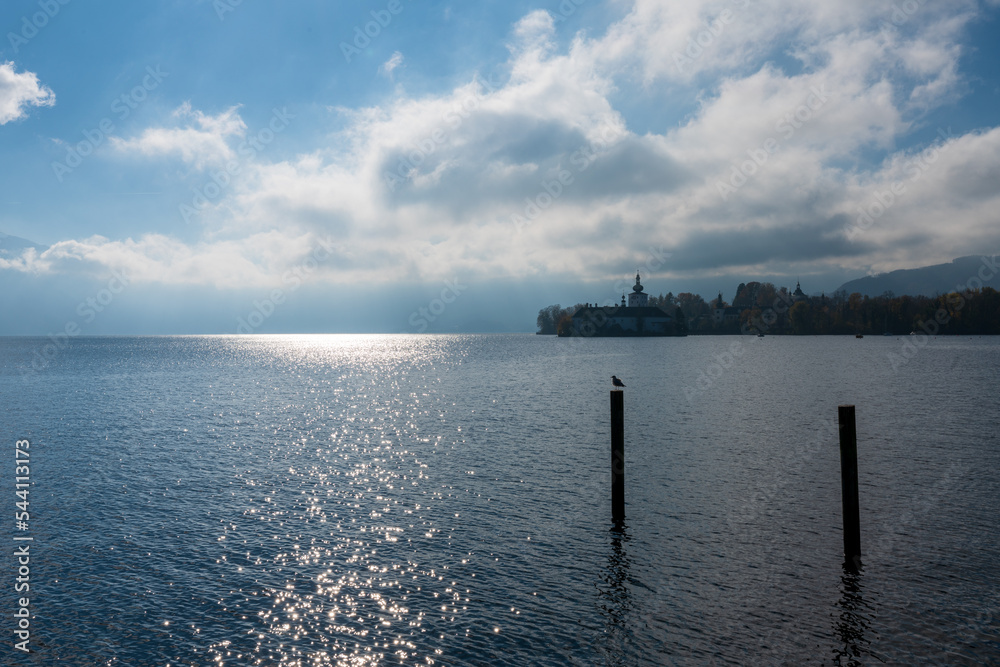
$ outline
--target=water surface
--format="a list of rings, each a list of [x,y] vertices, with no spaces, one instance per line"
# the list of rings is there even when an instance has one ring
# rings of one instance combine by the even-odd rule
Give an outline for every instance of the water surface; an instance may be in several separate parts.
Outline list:
[[[937,337],[901,356],[908,339],[892,337],[709,337],[581,340],[523,335],[399,336],[119,337],[74,339],[38,371],[42,338],[0,338],[3,440],[32,439],[33,656],[11,653],[10,664],[151,665],[336,665],[989,664],[1000,660],[998,391],[1000,340]],[[843,571],[836,409],[840,403],[857,404],[864,570],[858,575]],[[611,373],[626,380],[627,522],[618,531],[610,524],[608,395]],[[13,468],[0,479],[3,497],[13,497]],[[2,604],[14,608],[12,586],[4,585]]]

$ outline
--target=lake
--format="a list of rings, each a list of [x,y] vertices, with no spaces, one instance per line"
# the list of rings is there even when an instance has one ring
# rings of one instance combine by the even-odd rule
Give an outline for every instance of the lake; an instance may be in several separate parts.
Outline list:
[[[16,609],[14,547],[30,543],[30,656],[13,649],[13,617],[6,611],[5,665],[413,665],[994,664],[1000,660],[1000,436],[1000,339],[988,337],[729,337],[561,339],[529,335],[324,336],[114,337],[76,338],[58,345],[45,338],[0,338],[1,434],[9,452],[0,488],[9,505],[15,504],[14,441],[30,440],[30,525],[19,531],[8,506],[2,605]],[[837,413],[838,404],[857,405],[863,570],[856,574],[843,569]],[[617,529],[610,521],[610,375],[625,380],[626,523]]]

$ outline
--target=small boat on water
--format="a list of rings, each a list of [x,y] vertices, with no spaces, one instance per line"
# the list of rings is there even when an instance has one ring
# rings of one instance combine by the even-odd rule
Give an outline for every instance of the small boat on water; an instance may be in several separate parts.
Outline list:
[[[858,339],[860,339],[864,337],[863,334],[859,333],[857,333],[855,337]]]

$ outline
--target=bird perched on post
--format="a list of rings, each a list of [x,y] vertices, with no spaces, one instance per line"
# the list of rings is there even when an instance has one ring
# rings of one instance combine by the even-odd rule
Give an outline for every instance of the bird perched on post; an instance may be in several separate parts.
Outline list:
[[[616,388],[624,388],[626,385],[618,378],[614,375],[611,376],[613,386]]]

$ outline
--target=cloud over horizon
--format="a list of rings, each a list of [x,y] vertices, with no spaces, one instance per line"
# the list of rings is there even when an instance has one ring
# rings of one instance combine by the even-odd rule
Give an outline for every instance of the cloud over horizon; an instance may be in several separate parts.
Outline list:
[[[128,267],[144,281],[172,284],[267,285],[309,254],[321,238],[335,237],[342,248],[317,277],[336,283],[430,281],[457,275],[486,280],[549,276],[588,279],[631,271],[653,247],[673,254],[659,275],[690,278],[732,273],[801,275],[903,268],[940,262],[1000,244],[996,183],[1000,170],[1000,127],[957,133],[933,126],[930,115],[962,100],[967,76],[961,69],[965,35],[983,9],[977,2],[908,3],[912,13],[854,0],[836,6],[787,1],[671,3],[636,0],[620,18],[600,30],[563,36],[553,14],[539,8],[509,27],[506,62],[444,91],[409,94],[400,50],[377,67],[384,77],[398,80],[393,92],[370,106],[336,106],[328,118],[337,130],[316,129],[311,148],[283,156],[256,155],[240,162],[241,173],[200,216],[200,239],[184,240],[169,230],[116,240],[95,235],[66,240],[3,265],[16,271],[63,272]],[[186,103],[161,121],[110,142],[117,154],[152,165],[180,158],[195,186],[234,158],[248,131],[237,99],[215,116]],[[655,101],[660,90],[691,105],[691,112],[656,131],[640,131],[622,98]],[[1,109],[8,115],[49,99],[34,80]],[[914,133],[941,129],[936,139],[913,144]],[[0,79],[16,75],[0,65]]]

